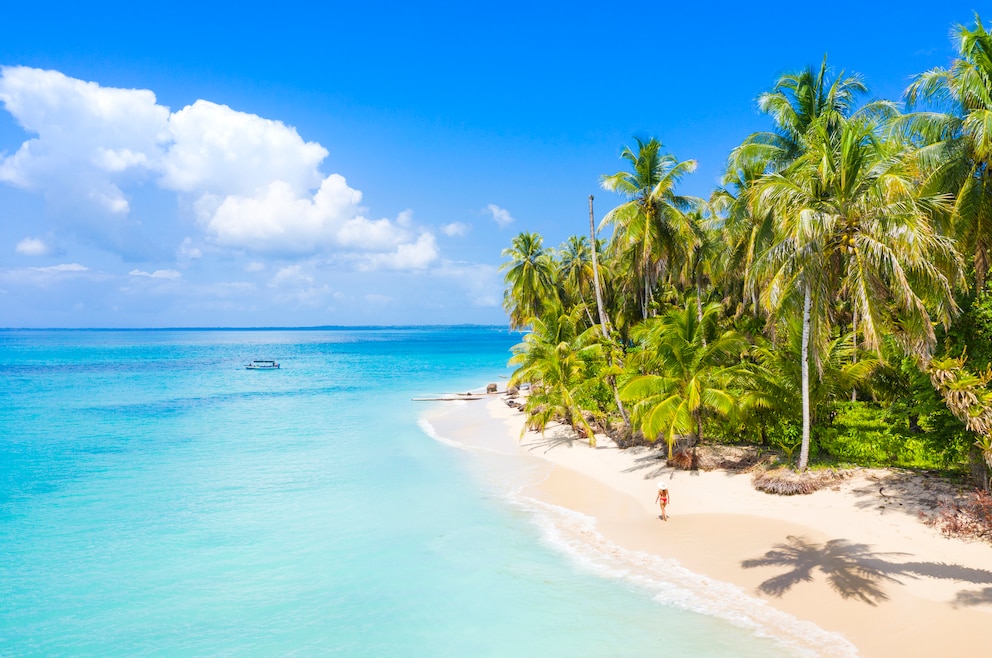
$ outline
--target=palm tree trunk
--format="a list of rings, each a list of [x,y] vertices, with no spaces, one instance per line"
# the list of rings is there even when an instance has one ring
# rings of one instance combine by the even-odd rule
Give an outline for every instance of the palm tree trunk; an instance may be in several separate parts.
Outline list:
[[[585,312],[587,319],[591,326],[595,325],[595,320],[591,314],[587,305],[583,299],[582,302]]]
[[[594,282],[602,335],[606,341],[610,341],[610,327],[603,301],[600,283],[598,264],[596,235],[593,205],[594,196],[589,194],[589,211],[591,246],[594,275]],[[625,430],[630,427],[630,419],[623,405],[614,376],[610,375],[606,379],[612,389],[619,412],[624,422]],[[608,365],[613,366],[613,360],[611,350],[608,354]]]
[[[592,259],[594,274],[594,283],[598,312],[604,338],[608,337],[609,327],[609,321],[605,310],[600,282],[597,251],[597,244],[594,220],[594,213],[593,206],[594,196],[589,194],[589,209],[590,231]]]
[[[698,270],[695,275],[696,293],[697,319],[699,323],[702,332],[703,312],[701,289],[701,277]],[[704,348],[708,345],[704,333],[701,333],[701,341]]]
[[[857,363],[858,357],[857,351],[858,347],[857,326],[858,317],[857,310],[854,310],[852,320],[852,325],[853,345],[854,349],[853,354],[853,362]],[[857,402],[857,388],[853,386],[852,391],[851,402]]]
[[[810,402],[809,379],[809,348],[810,336],[811,292],[809,284],[806,283],[804,293],[801,358],[802,413],[802,440],[798,468],[799,472],[804,472],[807,466],[810,443]]]

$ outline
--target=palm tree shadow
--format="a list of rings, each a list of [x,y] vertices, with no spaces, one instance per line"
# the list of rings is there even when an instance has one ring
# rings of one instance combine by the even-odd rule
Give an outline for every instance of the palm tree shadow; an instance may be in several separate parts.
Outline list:
[[[992,587],[986,587],[979,590],[958,592],[952,604],[955,607],[969,607],[981,605],[992,605]]]
[[[571,428],[564,426],[556,425],[548,428],[545,432],[538,435],[528,434],[528,440],[521,443],[522,447],[530,451],[542,449],[547,452],[557,447],[566,447],[570,448],[579,442],[588,442],[588,440],[580,438]]]
[[[879,554],[871,552],[866,544],[851,544],[845,540],[832,540],[820,545],[812,543],[801,537],[789,536],[786,543],[779,544],[761,558],[742,561],[743,568],[781,566],[790,567],[789,571],[765,581],[758,586],[760,591],[771,596],[780,597],[799,582],[812,582],[815,570],[819,570],[825,574],[828,584],[845,599],[854,598],[874,606],[889,598],[880,585],[886,581],[899,583],[899,581],[869,562],[877,561]]]
[[[631,466],[623,470],[624,473],[642,472],[643,479],[648,480],[654,479],[661,476],[666,473],[672,470],[667,467],[666,453],[660,450],[650,449],[635,458]]]
[[[844,599],[855,599],[874,606],[889,599],[884,589],[884,584],[902,584],[901,578],[927,577],[983,584],[992,583],[992,571],[939,563],[917,562],[892,562],[889,558],[908,555],[904,553],[881,553],[872,551],[869,545],[853,543],[843,539],[830,540],[822,544],[813,543],[801,537],[789,536],[786,542],[777,545],[760,558],[742,561],[743,568],[770,567],[788,567],[788,571],[763,582],[759,586],[760,591],[771,596],[780,597],[799,582],[812,582],[817,569],[824,574],[830,587]],[[976,593],[984,600],[992,600],[992,587]],[[963,592],[957,596],[962,605],[970,605],[969,593]]]

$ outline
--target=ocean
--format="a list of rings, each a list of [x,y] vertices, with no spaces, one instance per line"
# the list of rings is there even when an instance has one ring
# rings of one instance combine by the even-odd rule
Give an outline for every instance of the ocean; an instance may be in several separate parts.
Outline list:
[[[764,628],[749,628],[717,609],[704,614],[659,593],[667,584],[608,567],[592,546],[577,546],[563,533],[562,510],[547,510],[515,500],[479,459],[437,437],[423,417],[431,405],[410,398],[476,389],[507,375],[509,348],[521,338],[497,327],[281,330],[0,330],[0,654],[7,656],[93,655],[500,656],[797,656]],[[252,359],[276,359],[283,366],[277,371],[248,371],[243,366]]]

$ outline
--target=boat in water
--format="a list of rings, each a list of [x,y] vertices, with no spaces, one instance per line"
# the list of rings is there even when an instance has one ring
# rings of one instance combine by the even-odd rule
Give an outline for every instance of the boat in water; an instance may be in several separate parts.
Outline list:
[[[273,360],[254,360],[245,366],[248,370],[270,370],[279,369],[280,367],[279,363]]]

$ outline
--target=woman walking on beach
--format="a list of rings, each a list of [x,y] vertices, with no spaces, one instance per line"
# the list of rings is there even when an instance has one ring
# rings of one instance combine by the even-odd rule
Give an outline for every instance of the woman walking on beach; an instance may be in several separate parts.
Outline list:
[[[664,521],[667,521],[667,513],[666,509],[668,504],[670,501],[667,483],[657,482],[658,490],[655,502],[660,504],[661,516]]]

